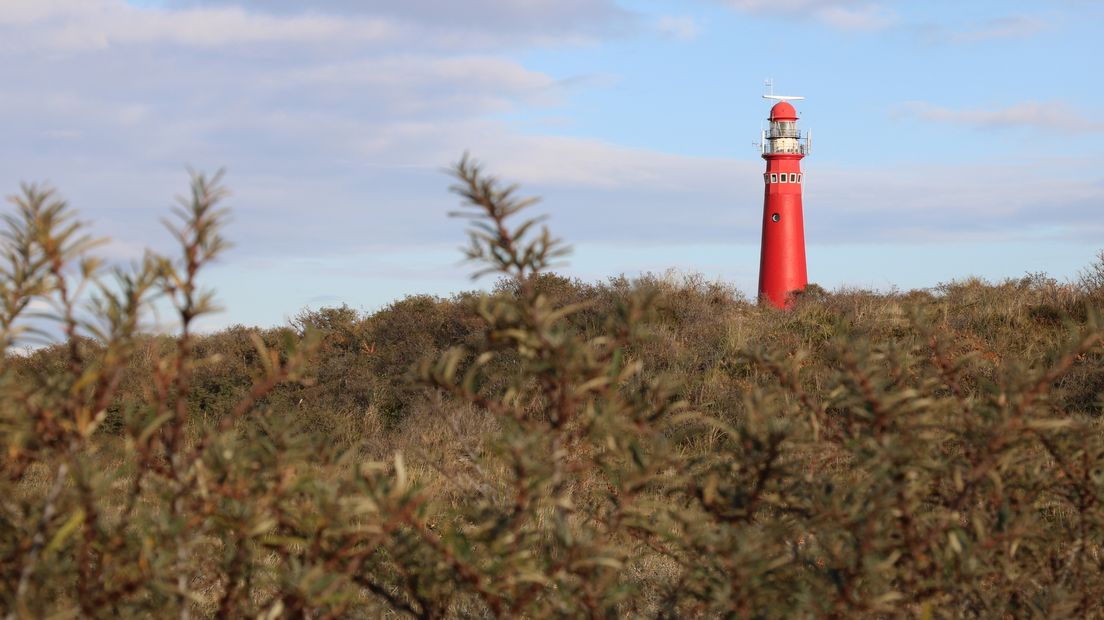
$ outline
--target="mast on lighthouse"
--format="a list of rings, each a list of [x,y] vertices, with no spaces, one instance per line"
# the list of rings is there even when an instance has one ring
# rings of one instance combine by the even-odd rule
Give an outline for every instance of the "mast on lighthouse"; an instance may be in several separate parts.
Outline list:
[[[797,126],[797,113],[790,101],[804,99],[799,97],[773,95],[773,89],[764,98],[777,101],[770,111],[769,128],[763,131],[760,146],[761,155],[766,162],[762,239],[758,292],[760,301],[783,309],[792,302],[791,294],[805,289],[807,282],[802,203],[803,174],[799,163],[809,152],[809,135],[803,136]]]

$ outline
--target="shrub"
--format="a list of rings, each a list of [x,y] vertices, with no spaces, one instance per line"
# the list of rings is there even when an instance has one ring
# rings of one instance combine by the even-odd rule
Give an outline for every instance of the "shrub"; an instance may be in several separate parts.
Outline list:
[[[287,330],[234,329],[198,338],[189,325],[213,306],[196,277],[221,247],[218,181],[197,176],[177,230],[183,254],[177,261],[151,256],[107,285],[64,204],[39,188],[27,188],[9,220],[1,285],[5,354],[0,371],[0,429],[5,452],[0,503],[0,600],[14,618],[59,615],[374,617],[720,616],[745,617],[1096,617],[1104,599],[1104,438],[1099,417],[1104,338],[1090,285],[1067,289],[1040,275],[997,284],[961,280],[928,292],[810,291],[788,313],[752,305],[721,283],[647,276],[588,286],[547,272],[566,248],[524,213],[531,204],[465,158],[454,170],[472,225],[468,259],[501,279],[493,292],[442,299],[412,296],[368,317],[345,307],[303,312]],[[6,349],[36,325],[23,319],[27,308],[49,301],[63,343],[22,357]],[[159,293],[179,311],[181,330],[174,338],[141,335],[142,309]],[[82,315],[75,292],[80,282],[96,291],[94,310]],[[113,406],[119,419],[117,434],[100,433]]]

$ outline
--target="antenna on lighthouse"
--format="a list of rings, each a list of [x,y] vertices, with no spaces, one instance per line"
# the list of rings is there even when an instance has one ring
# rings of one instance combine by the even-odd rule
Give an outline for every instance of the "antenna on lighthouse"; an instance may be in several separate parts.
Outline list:
[[[774,95],[774,82],[772,78],[769,78],[764,81],[764,86],[768,91],[768,93],[763,95],[764,99],[783,101],[796,100],[803,100],[806,98],[802,96],[796,96]]]

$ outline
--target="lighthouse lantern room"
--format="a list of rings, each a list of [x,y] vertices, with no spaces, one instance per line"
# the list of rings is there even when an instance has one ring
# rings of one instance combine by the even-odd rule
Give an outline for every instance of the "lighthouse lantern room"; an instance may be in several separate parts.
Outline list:
[[[760,301],[783,309],[791,303],[793,293],[805,290],[807,278],[802,205],[802,191],[804,179],[799,162],[809,153],[811,135],[803,136],[797,125],[797,111],[789,101],[803,98],[782,96],[770,94],[763,97],[777,101],[770,111],[769,128],[763,131],[759,147],[766,166],[764,177],[765,190],[760,267],[758,290]]]

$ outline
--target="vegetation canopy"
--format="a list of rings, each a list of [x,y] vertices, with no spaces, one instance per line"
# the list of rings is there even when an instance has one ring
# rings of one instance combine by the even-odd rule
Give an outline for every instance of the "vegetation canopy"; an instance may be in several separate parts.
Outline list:
[[[70,207],[48,188],[27,185],[4,216],[0,270],[0,608],[5,618],[86,617],[747,617],[1005,617],[1082,618],[1104,616],[1104,343],[1104,252],[1076,283],[1062,284],[1040,273],[995,284],[970,279],[912,292],[826,291],[812,284],[786,313],[755,305],[728,286],[694,277],[652,276],[587,284],[548,271],[568,249],[528,214],[533,203],[465,157],[452,171],[471,226],[467,257],[479,272],[498,276],[494,291],[439,298],[414,295],[367,316],[347,307],[303,311],[285,327],[195,334],[195,321],[215,310],[213,293],[201,287],[203,270],[225,249],[222,177],[197,174],[169,225],[181,249],[175,258],[150,254],[129,268],[107,267]],[[179,322],[172,336],[149,331],[152,303],[171,305]]]

